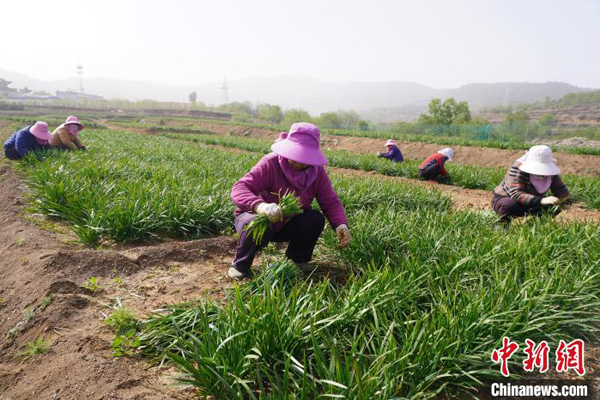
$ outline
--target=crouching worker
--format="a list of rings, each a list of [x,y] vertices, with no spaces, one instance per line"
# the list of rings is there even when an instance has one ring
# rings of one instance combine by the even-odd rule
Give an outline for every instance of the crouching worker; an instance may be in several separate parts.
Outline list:
[[[54,130],[52,137],[50,140],[50,144],[52,148],[62,150],[86,150],[86,148],[81,142],[78,137],[79,132],[83,130],[83,126],[75,116],[69,116],[65,122]]]
[[[314,248],[325,224],[325,218],[320,212],[311,209],[311,203],[315,197],[337,236],[341,247],[346,246],[351,239],[343,206],[334,190],[324,167],[328,161],[319,148],[320,133],[317,127],[308,123],[297,123],[292,125],[288,135],[281,135],[279,140],[271,146],[273,152],[265,156],[241,179],[234,184],[231,194],[232,201],[237,207],[235,214],[235,227],[239,236],[237,248],[232,267],[228,271],[229,278],[238,279],[248,277],[256,252],[271,242],[290,242],[285,255],[297,264],[299,268],[308,271],[312,269],[309,263],[312,257]],[[292,192],[299,198],[303,212],[283,221],[282,210],[278,204],[280,195]],[[245,227],[259,215],[264,215],[273,223],[260,244],[256,244]]]
[[[48,125],[44,122],[38,121],[33,125],[22,129],[16,132],[8,139],[4,145],[5,156],[12,160],[16,160],[20,159],[30,152],[45,150],[49,149],[49,141],[51,138],[51,133],[49,132]]]
[[[429,181],[433,183],[444,182],[450,181],[450,176],[445,167],[445,163],[448,161],[452,161],[453,157],[453,150],[450,148],[445,148],[428,157],[419,167],[419,174],[422,179]]]
[[[380,152],[376,154],[380,157],[382,157],[388,159],[395,162],[402,162],[404,161],[403,156],[400,150],[397,145],[396,141],[392,139],[389,139],[385,144],[386,147],[387,145],[388,152],[386,153]]]
[[[499,215],[502,222],[508,222],[515,217],[521,217],[527,215],[541,215],[545,209],[561,204],[569,198],[570,194],[566,186],[559,176],[560,171],[549,147],[544,145],[538,145],[530,148],[524,156],[520,158],[511,166],[502,182],[495,188],[492,203],[493,210]],[[554,196],[543,197],[549,189]],[[557,215],[561,210],[557,207],[552,214]]]

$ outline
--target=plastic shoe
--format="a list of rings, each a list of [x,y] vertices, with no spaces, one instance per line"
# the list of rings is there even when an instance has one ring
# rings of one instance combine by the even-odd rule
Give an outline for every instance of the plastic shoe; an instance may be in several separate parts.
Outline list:
[[[228,272],[228,276],[232,279],[237,280],[241,280],[250,276],[248,273],[245,273],[238,270],[234,267],[233,266],[229,268]]]

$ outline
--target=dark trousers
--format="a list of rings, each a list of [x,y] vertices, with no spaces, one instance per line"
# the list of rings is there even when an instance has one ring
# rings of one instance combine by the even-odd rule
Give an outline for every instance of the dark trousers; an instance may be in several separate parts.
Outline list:
[[[22,158],[22,156],[17,152],[15,148],[5,148],[5,155],[8,159],[15,160]]]
[[[317,241],[325,225],[325,219],[320,212],[313,210],[306,210],[302,213],[291,218],[283,227],[280,231],[276,232],[272,229],[267,230],[261,243],[257,245],[254,240],[244,228],[248,224],[258,216],[256,214],[247,212],[239,215],[234,220],[235,228],[239,236],[237,249],[233,264],[236,269],[241,272],[248,272],[254,259],[256,252],[264,247],[270,242],[290,242],[286,252],[287,257],[297,263],[304,263],[310,261]]]
[[[516,217],[522,217],[527,215],[540,216],[545,213],[544,207],[540,206],[527,207],[519,203],[511,197],[495,195],[492,200],[492,207],[496,213],[500,216],[501,220],[508,221]],[[558,215],[561,211],[560,207],[555,209],[557,210],[550,212],[554,216]]]
[[[422,179],[427,180],[436,180],[443,181],[447,180],[447,177],[441,176],[440,173],[440,169],[441,171],[439,164],[435,163],[436,164],[432,164],[427,167],[423,169],[419,169],[419,174]]]

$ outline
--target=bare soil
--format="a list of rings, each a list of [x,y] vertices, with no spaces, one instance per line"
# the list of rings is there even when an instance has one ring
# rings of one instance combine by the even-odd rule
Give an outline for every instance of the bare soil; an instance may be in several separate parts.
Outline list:
[[[173,385],[172,371],[152,365],[146,361],[133,358],[112,358],[110,346],[113,334],[103,321],[111,311],[110,305],[119,297],[125,306],[142,315],[169,304],[209,297],[221,299],[223,290],[231,285],[225,273],[232,260],[236,241],[231,236],[184,242],[173,242],[150,246],[125,247],[102,250],[81,249],[71,244],[72,238],[55,227],[49,232],[24,219],[23,187],[20,180],[8,165],[3,165],[0,170],[0,249],[0,399],[182,399],[195,398],[193,390]],[[26,359],[20,355],[25,344],[43,336],[51,345],[50,352]],[[95,276],[101,289],[94,292],[84,287],[90,276]],[[54,295],[53,301],[44,310],[40,305],[43,297]],[[32,310],[36,314],[26,322],[24,310]],[[16,333],[11,337],[7,333],[16,327]],[[123,283],[114,281],[117,276]]]

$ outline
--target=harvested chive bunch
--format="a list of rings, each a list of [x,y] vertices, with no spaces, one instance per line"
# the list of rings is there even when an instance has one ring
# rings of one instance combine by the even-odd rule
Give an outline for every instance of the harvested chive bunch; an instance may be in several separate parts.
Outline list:
[[[270,220],[264,215],[260,215],[250,223],[245,228],[249,233],[252,238],[257,244],[261,243],[267,230],[270,226]],[[280,197],[279,205],[282,209],[284,220],[288,218],[301,213],[302,211],[300,200],[292,193],[286,193],[284,196]]]

